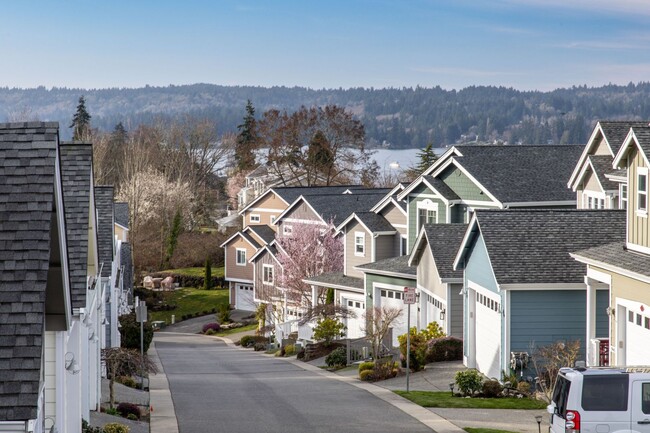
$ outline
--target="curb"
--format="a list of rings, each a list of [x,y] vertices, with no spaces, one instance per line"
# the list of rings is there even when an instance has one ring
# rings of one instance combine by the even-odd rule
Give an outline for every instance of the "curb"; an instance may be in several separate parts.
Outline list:
[[[366,391],[386,402],[414,418],[437,433],[467,433],[444,418],[404,398],[385,388],[369,383],[360,381],[354,378],[342,376],[336,374],[297,360],[286,358],[277,358],[293,364],[301,369],[313,372],[322,376],[341,381]],[[233,341],[225,337],[212,337],[222,340],[228,347],[244,350],[250,350],[235,345]]]
[[[155,341],[152,341],[148,353],[153,362],[158,366],[159,373],[154,375],[150,375],[149,381],[150,405],[151,409],[150,416],[150,432],[161,433],[179,433],[178,423],[175,412],[168,381],[161,362],[157,354],[155,347]]]

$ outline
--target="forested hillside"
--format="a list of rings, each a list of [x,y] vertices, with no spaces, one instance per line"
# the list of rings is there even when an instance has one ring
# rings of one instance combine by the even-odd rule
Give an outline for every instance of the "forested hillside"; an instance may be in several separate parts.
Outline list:
[[[70,137],[69,123],[79,96],[85,95],[93,127],[110,132],[119,121],[129,129],[141,123],[150,123],[157,118],[174,117],[187,114],[215,121],[219,133],[234,132],[243,117],[247,98],[252,101],[259,116],[270,107],[294,111],[301,106],[335,104],[343,106],[355,114],[365,125],[367,141],[372,145],[389,145],[394,148],[424,147],[429,142],[437,146],[465,141],[524,143],[584,143],[591,128],[597,119],[650,119],[650,83],[624,86],[609,85],[597,88],[576,87],[548,92],[522,91],[500,87],[470,87],[459,91],[436,88],[369,89],[365,88],[314,90],[304,88],[227,86],[205,84],[131,89],[76,89],[54,88],[18,89],[0,88],[0,120],[22,120],[26,118],[60,121],[65,139]]]

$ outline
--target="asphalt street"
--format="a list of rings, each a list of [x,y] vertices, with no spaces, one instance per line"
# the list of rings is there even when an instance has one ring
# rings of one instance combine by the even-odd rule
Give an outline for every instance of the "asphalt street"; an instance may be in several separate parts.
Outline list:
[[[429,428],[400,410],[364,390],[310,371],[306,371],[291,363],[256,353],[228,347],[225,343],[197,335],[156,333],[156,348],[168,379],[180,433],[213,432],[251,433],[274,432],[328,432],[337,433],[346,432],[391,433],[396,431],[431,432]]]

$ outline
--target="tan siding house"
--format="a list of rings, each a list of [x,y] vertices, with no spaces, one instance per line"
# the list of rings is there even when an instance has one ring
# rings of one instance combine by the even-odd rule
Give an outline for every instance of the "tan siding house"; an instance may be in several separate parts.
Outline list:
[[[278,229],[273,224],[275,220],[288,206],[283,199],[278,196],[273,190],[269,190],[266,194],[262,195],[259,199],[246,208],[241,212],[243,221],[242,220],[242,225],[244,228],[249,225],[268,225],[276,229]]]
[[[344,243],[345,253],[345,267],[344,271],[345,275],[353,277],[362,278],[364,273],[352,268],[359,265],[372,262],[372,233],[368,232],[361,224],[355,222],[350,224],[346,230]],[[363,251],[359,251],[361,246],[363,246]]]

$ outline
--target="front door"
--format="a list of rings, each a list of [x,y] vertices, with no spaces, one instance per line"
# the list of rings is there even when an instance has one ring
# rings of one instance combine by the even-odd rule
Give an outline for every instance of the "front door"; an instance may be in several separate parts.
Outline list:
[[[639,433],[650,433],[650,380],[646,381],[633,381],[632,392],[631,423],[630,430]]]

